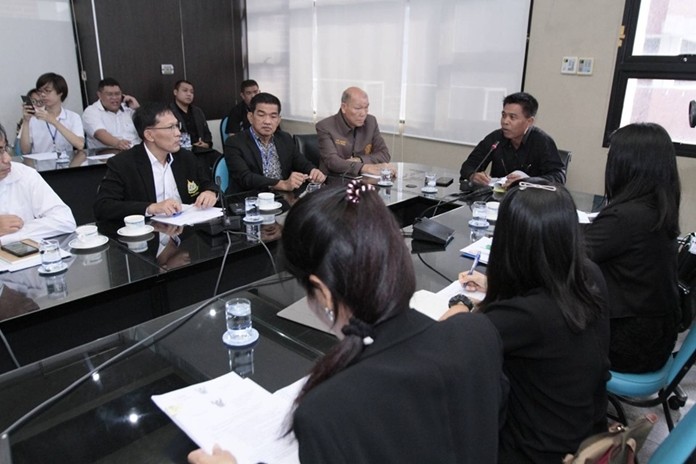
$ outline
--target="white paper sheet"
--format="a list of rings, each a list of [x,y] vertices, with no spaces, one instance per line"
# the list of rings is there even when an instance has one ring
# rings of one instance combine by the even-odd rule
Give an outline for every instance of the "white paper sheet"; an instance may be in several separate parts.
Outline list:
[[[596,212],[592,213],[587,213],[580,210],[577,210],[578,219],[580,224],[587,224],[592,222],[597,215],[598,213]]]
[[[182,211],[179,215],[173,216],[156,215],[151,219],[162,223],[178,226],[192,225],[208,221],[223,215],[221,208],[213,207],[202,209],[192,205],[182,205]]]
[[[475,242],[461,249],[460,252],[466,256],[471,257],[475,257],[479,251],[481,254],[479,262],[482,264],[487,264],[489,259],[490,252],[490,248],[492,243],[492,237],[483,237]]]
[[[299,463],[297,444],[293,434],[283,437],[286,425],[285,421],[293,403],[280,395],[273,395],[249,379],[243,379],[232,372],[218,378],[160,395],[153,395],[152,399],[162,411],[198,445],[209,453],[215,444],[232,453],[240,464],[249,464],[261,462],[287,464]]]
[[[485,297],[485,292],[477,291],[468,291],[462,286],[458,280],[453,282],[448,286],[438,292],[437,295],[441,296],[446,299],[449,303],[449,299],[456,295],[463,294],[473,301],[482,301]]]
[[[51,160],[55,160],[58,158],[58,154],[55,152],[48,152],[46,153],[35,153],[22,155],[24,159],[25,158],[33,159],[38,161]]]

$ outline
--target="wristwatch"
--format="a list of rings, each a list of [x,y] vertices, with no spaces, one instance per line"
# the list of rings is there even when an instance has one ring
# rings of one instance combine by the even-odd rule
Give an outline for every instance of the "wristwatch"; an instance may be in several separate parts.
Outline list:
[[[450,308],[455,305],[460,304],[462,304],[466,306],[469,310],[470,311],[472,310],[474,305],[473,304],[471,300],[465,295],[461,294],[452,297],[449,301],[448,305]]]

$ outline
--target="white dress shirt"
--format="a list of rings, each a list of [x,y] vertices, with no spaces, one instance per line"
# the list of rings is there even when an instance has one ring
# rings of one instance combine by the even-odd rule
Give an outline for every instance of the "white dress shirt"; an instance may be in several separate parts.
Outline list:
[[[181,199],[171,167],[174,159],[170,152],[167,156],[167,161],[164,165],[151,153],[146,144],[143,144],[151,163],[155,187],[156,197],[156,202],[158,203],[167,199],[173,199],[181,203]]]
[[[10,174],[0,181],[0,215],[12,214],[20,217],[25,224],[19,231],[6,235],[0,236],[0,244],[6,244],[28,238],[36,240],[74,231],[76,227],[76,222],[70,209],[51,188],[36,170],[20,163],[12,162]]]
[[[51,152],[72,151],[74,147],[58,130],[55,126],[42,120],[33,117],[29,120],[30,134],[30,138],[32,146],[31,153],[42,153]],[[57,120],[69,130],[79,137],[84,137],[84,131],[82,121],[78,114],[69,110],[62,108]]]
[[[133,146],[141,142],[133,123],[132,118],[134,111],[130,108],[123,106],[118,112],[114,113],[106,110],[98,99],[97,101],[85,109],[82,116],[82,120],[87,138],[87,148],[103,148],[107,146],[94,137],[95,132],[101,129],[105,130],[115,138],[128,140]]]

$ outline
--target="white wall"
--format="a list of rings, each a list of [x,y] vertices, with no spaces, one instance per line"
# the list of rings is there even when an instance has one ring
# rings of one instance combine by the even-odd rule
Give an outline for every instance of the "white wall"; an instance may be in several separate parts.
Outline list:
[[[70,11],[68,0],[0,0],[0,42],[2,46],[2,70],[0,76],[0,121],[8,133],[9,142],[14,143],[16,124],[22,115],[20,95],[24,95],[30,89],[34,87],[37,79],[43,73],[54,72],[63,76],[67,80],[69,91],[64,106],[78,114],[82,114],[82,102],[80,91],[77,58]]]

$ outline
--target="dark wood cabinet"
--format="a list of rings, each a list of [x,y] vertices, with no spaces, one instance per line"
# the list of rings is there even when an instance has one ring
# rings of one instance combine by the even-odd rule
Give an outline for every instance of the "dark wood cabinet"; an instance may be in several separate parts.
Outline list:
[[[174,83],[180,79],[188,79],[195,87],[195,104],[203,109],[208,119],[219,119],[227,114],[239,91],[239,86],[247,74],[247,57],[245,32],[246,0],[72,0],[82,79],[82,93],[85,106],[95,101],[98,82],[104,77],[113,77],[119,81],[124,92],[134,95],[139,101],[171,101]],[[163,74],[162,65],[173,65],[174,74]]]

